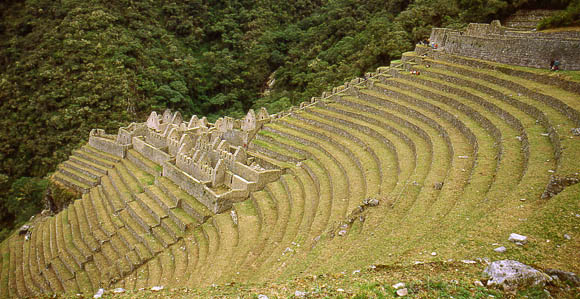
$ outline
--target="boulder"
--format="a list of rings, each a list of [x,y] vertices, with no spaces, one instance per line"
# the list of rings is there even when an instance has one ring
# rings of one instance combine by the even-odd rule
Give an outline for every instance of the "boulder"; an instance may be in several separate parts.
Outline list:
[[[506,291],[511,291],[532,286],[539,286],[543,287],[546,283],[552,280],[550,276],[529,266],[514,260],[501,260],[492,262],[483,272],[489,277],[489,279],[486,286],[494,286],[502,288]]]

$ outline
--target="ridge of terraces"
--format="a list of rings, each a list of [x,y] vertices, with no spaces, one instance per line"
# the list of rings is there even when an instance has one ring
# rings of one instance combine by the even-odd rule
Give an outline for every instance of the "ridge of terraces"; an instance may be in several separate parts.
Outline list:
[[[542,234],[527,227],[546,220],[544,213],[549,209],[576,210],[580,184],[564,187],[548,202],[540,197],[558,177],[578,181],[580,140],[573,129],[580,127],[580,83],[539,72],[453,54],[444,48],[417,47],[415,52],[405,53],[401,61],[348,82],[285,112],[270,115],[263,109],[257,114],[251,111],[241,120],[224,117],[212,124],[194,116],[186,123],[179,112],[151,113],[147,121],[120,128],[116,137],[93,129],[88,144],[78,150],[55,173],[52,181],[79,192],[80,198],[54,216],[36,218],[28,235],[15,235],[0,244],[0,297],[23,297],[46,293],[93,293],[99,288],[121,287],[132,290],[160,285],[168,287],[199,286],[230,282],[263,281],[309,273],[360,269],[371,264],[415,263],[420,256],[422,248],[437,249],[437,258],[467,259],[488,254],[481,244],[500,242],[514,229],[530,230],[529,237],[541,240]],[[578,245],[576,240],[555,249],[543,243],[524,251],[505,245],[517,256],[537,255],[568,271],[579,271],[580,260],[556,258]],[[578,222],[577,218],[566,219],[547,230],[571,230]],[[500,219],[531,219],[505,222]],[[372,197],[380,204],[369,204]]]

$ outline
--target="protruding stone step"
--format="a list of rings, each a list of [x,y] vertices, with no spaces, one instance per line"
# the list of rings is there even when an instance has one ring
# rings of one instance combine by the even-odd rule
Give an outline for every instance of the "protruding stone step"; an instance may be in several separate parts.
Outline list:
[[[128,204],[126,209],[133,218],[136,223],[140,225],[145,231],[150,232],[152,227],[157,227],[160,223],[153,217],[137,202],[133,201]]]
[[[212,214],[206,206],[202,204],[196,199],[181,189],[176,185],[168,179],[164,177],[156,177],[156,184],[163,193],[169,197],[175,203],[193,217],[194,217],[201,223],[205,222]]]
[[[165,211],[165,212],[169,213],[170,210],[177,207],[177,202],[176,202],[167,196],[164,192],[160,190],[158,186],[154,185],[146,187],[145,189],[145,193],[151,198],[157,202],[157,204],[161,206]]]
[[[88,193],[91,186],[77,180],[59,171],[53,174],[52,179],[62,184],[67,187],[72,189],[80,193]]]
[[[140,204],[142,208],[146,210],[151,217],[155,218],[156,222],[160,223],[162,219],[168,217],[166,212],[155,200],[150,197],[145,193],[142,193],[135,195],[136,201]]]
[[[86,145],[81,148],[84,151],[101,159],[110,161],[114,163],[118,162],[122,159],[120,157],[101,151],[89,145]]]
[[[91,187],[95,186],[99,183],[99,179],[98,178],[94,178],[76,170],[77,169],[69,168],[70,164],[65,163],[60,165],[58,171],[67,176],[75,180]]]
[[[96,164],[108,169],[113,168],[116,162],[111,161],[103,158],[89,151],[84,150],[84,148],[81,148],[81,149],[73,151],[73,156],[75,156],[90,162],[94,164]]]

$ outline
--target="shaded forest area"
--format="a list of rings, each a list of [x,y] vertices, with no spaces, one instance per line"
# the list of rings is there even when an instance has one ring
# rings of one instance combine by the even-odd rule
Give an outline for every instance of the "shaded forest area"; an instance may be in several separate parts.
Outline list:
[[[47,186],[46,176],[76,148],[86,142],[90,128],[103,128],[111,132],[131,121],[142,120],[151,110],[178,109],[187,116],[194,114],[206,115],[211,121],[224,114],[239,118],[250,108],[267,107],[271,113],[287,108],[353,78],[399,58],[402,53],[413,49],[415,43],[429,35],[432,27],[462,27],[469,22],[486,22],[509,15],[519,8],[566,8],[570,0],[392,0],[388,1],[366,0],[298,0],[294,1],[258,0],[184,1],[82,0],[0,0],[0,220],[0,240],[42,208],[43,193]]]

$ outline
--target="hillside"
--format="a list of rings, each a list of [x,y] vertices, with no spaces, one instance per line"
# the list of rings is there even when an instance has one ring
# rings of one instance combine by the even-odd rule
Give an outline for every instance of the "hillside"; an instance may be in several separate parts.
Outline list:
[[[141,120],[152,110],[176,109],[187,115],[207,115],[211,122],[223,115],[241,117],[250,108],[267,107],[270,112],[280,111],[353,78],[400,57],[401,53],[412,50],[414,43],[428,36],[433,25],[460,28],[470,22],[485,22],[504,17],[520,7],[565,8],[569,1],[455,1],[301,1],[290,4],[273,1],[140,1],[20,1],[12,0],[0,2],[0,199],[1,237],[8,235],[15,226],[23,223],[43,207],[42,197],[47,185],[46,176],[85,142],[90,130],[95,127],[113,130],[132,121]]]
[[[514,259],[541,269],[555,268],[578,273],[580,269],[579,199],[580,109],[580,82],[577,78],[578,57],[561,50],[562,70],[556,72],[514,65],[549,65],[550,53],[531,51],[511,65],[452,54],[456,52],[501,61],[503,49],[526,42],[542,47],[562,47],[579,38],[576,33],[537,33],[505,28],[496,22],[489,24],[471,24],[463,31],[433,29],[431,37],[439,46],[417,45],[414,52],[403,53],[401,60],[336,87],[293,108],[272,114],[265,109],[251,110],[242,118],[221,117],[212,122],[204,117],[184,118],[178,111],[152,112],[146,120],[119,128],[116,135],[95,129],[89,133],[89,142],[70,156],[51,177],[53,197],[63,190],[79,194],[71,204],[56,215],[38,215],[27,232],[13,235],[0,244],[0,297],[33,296],[46,293],[93,294],[100,288],[132,291],[159,286],[178,292],[191,290],[197,296],[230,294],[238,289],[246,294],[292,295],[273,284],[316,291],[311,275],[326,274],[319,278],[332,289],[318,290],[321,296],[355,295],[381,292],[392,295],[392,277],[413,281],[428,278],[410,285],[411,295],[437,296],[429,290],[500,296],[502,292],[470,287],[488,260]],[[561,296],[575,296],[578,286],[552,285]],[[526,245],[507,241],[511,232],[527,236]],[[504,253],[493,250],[504,245]],[[215,284],[224,288],[205,289]]]

